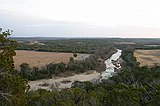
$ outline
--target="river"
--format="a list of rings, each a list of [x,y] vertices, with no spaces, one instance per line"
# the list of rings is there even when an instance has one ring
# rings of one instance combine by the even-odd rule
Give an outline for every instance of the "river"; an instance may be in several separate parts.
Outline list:
[[[121,66],[119,62],[116,62],[116,66],[114,63],[116,61],[120,58],[122,51],[123,50],[117,49],[117,52],[110,57],[110,58],[105,61],[106,69],[104,72],[102,72],[101,76],[100,81],[104,79],[107,79],[113,76],[116,72],[115,71],[115,67],[117,69],[121,68]]]
[[[88,75],[84,73],[75,75],[74,76],[66,77],[62,77],[49,79],[45,79],[33,81],[29,81],[29,84],[31,88],[29,89],[32,90],[36,90],[40,88],[50,90],[50,86],[52,84],[57,83],[61,84],[58,86],[61,88],[70,88],[72,83],[75,81],[91,81],[95,79],[98,80],[100,79],[100,81],[103,79],[108,79],[108,78],[113,76],[116,72],[115,73],[115,68],[121,68],[120,64],[117,62],[116,63],[116,67],[113,63],[113,61],[116,61],[120,58],[122,50],[117,49],[117,52],[110,57],[110,58],[105,61],[106,66],[106,70],[102,73],[99,73],[95,71],[93,73],[89,74]],[[45,84],[43,83],[47,83],[50,84],[50,85],[45,87],[43,85],[43,87],[39,85]],[[60,82],[68,80],[71,82],[65,84]],[[101,75],[101,79],[100,77]]]

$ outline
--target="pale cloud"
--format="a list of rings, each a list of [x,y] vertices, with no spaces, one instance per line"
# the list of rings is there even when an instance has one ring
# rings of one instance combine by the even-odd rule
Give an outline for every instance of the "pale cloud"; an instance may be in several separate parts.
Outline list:
[[[159,15],[160,5],[159,7],[160,1],[158,0],[0,0],[0,9],[8,10],[36,16],[41,17],[52,20],[62,21],[83,22],[89,23],[93,25],[106,26],[104,27],[121,26],[136,26],[136,29],[140,28],[142,30],[133,30],[135,34],[139,34],[142,35],[142,33],[149,35],[155,35],[155,37],[159,34],[160,30],[156,30],[160,28],[160,13]],[[128,29],[119,31],[119,33],[118,32],[118,29],[115,28],[113,32],[113,33],[117,32],[116,34],[120,34],[123,32],[125,35],[133,34],[132,30]],[[143,29],[147,29],[148,30],[143,30]],[[143,28],[146,27],[148,28]],[[125,31],[128,30],[130,31]]]
[[[130,25],[134,24],[132,25],[150,26],[154,26],[156,23],[156,26],[160,27],[160,21],[159,23],[160,16],[159,12],[160,8],[159,3],[160,5],[160,0],[2,0],[0,4],[0,8],[22,12],[24,12],[51,19],[56,20],[76,21],[85,22],[92,22],[96,24],[105,25],[123,25],[121,24]]]

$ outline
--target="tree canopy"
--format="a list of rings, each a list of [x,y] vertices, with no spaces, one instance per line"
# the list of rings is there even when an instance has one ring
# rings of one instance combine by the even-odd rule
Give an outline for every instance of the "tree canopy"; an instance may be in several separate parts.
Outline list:
[[[27,81],[21,78],[18,74],[14,69],[14,65],[13,56],[17,55],[16,54],[15,51],[16,45],[16,41],[12,40],[10,40],[9,36],[10,36],[12,32],[11,30],[6,30],[8,31],[1,32],[0,35],[0,105],[3,106],[22,106],[26,105],[26,99],[27,85]]]

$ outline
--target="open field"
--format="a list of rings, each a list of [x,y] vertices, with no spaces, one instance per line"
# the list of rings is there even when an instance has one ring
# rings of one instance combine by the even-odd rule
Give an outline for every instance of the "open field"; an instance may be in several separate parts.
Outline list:
[[[143,45],[145,46],[152,47],[156,47],[160,46],[160,45]]]
[[[160,65],[160,50],[136,50],[134,53],[134,55],[136,58],[139,63],[140,61],[140,66],[145,66],[146,65],[150,67],[156,64]]]
[[[129,45],[127,44],[133,45],[137,43],[133,42],[112,42],[115,44],[120,44]]]
[[[58,63],[62,62],[66,63],[70,61],[70,57],[73,57],[73,53],[64,53],[48,52],[42,52],[32,51],[20,50],[16,50],[16,56],[14,56],[14,60],[16,69],[19,69],[19,67],[22,63],[26,63],[30,64],[31,67],[35,66],[40,67],[45,66],[47,64],[54,62],[54,63]],[[91,55],[89,54],[83,54],[77,53],[78,56],[74,59],[78,60],[82,60],[89,57]]]

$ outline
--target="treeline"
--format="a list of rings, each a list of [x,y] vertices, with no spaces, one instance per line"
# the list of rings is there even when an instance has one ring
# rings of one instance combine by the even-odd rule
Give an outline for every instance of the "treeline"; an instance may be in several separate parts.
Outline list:
[[[158,46],[148,46],[138,47],[135,49],[147,50],[155,50],[160,49],[160,45]]]
[[[101,48],[106,47],[109,45],[123,49],[125,48],[129,48],[146,49],[146,50],[153,49],[160,49],[160,46],[153,47],[145,46],[146,45],[160,45],[159,40],[160,42],[160,39],[140,39],[131,39],[113,38],[103,38],[83,39],[64,39],[56,40],[50,39],[46,40],[47,38],[43,40],[44,39],[32,39],[28,40],[24,38],[20,38],[22,39],[17,39],[19,42],[16,49],[19,50],[31,50],[36,51],[53,52],[60,52],[81,53],[85,53],[94,54],[97,50],[98,49],[100,50]],[[136,43],[134,44],[115,44],[115,42],[127,42]],[[36,41],[39,43],[31,44],[29,43],[33,42]],[[43,44],[38,44],[41,43]]]
[[[46,40],[37,41],[44,44],[43,45],[37,44],[39,43],[32,44],[31,45],[29,41],[25,41],[18,43],[18,45],[16,49],[19,50],[29,50],[39,51],[58,52],[68,52],[75,53],[73,52],[80,53],[87,53],[91,54],[95,53],[96,49],[103,47],[108,47],[106,46],[111,45],[110,42],[105,41],[107,40],[99,39],[67,39],[69,40],[65,39],[67,40],[50,40],[44,41]]]
[[[87,71],[88,70],[95,70],[95,68],[100,66],[100,64],[97,59],[96,56],[92,55],[90,57],[85,59],[85,60],[78,61],[71,58],[70,62],[66,64],[62,62],[60,63],[51,63],[41,68],[36,67],[30,68],[29,64],[25,63],[21,64],[20,66],[20,70],[19,74],[24,78],[25,78],[29,80],[34,80],[48,78],[52,78],[52,76],[57,76],[62,74],[66,72],[77,74],[79,73],[83,73]]]

